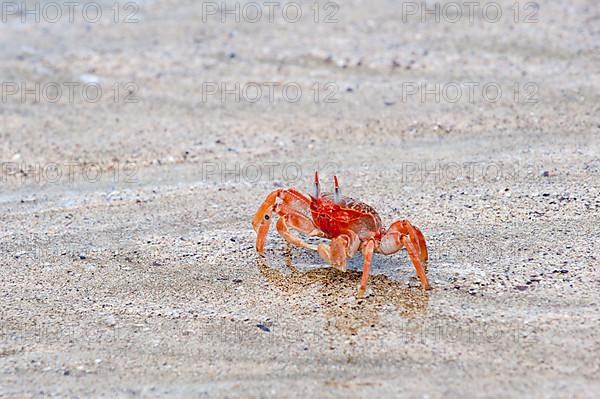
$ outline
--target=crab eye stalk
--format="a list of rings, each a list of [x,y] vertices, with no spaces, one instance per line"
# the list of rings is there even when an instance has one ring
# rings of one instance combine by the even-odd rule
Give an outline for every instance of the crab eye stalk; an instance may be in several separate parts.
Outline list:
[[[318,171],[316,171],[315,174],[313,192],[313,197],[315,198],[319,198],[320,194],[320,185],[318,175]]]
[[[340,190],[338,181],[337,176],[334,176],[334,198],[334,202],[337,204],[339,204],[341,200],[341,190]]]

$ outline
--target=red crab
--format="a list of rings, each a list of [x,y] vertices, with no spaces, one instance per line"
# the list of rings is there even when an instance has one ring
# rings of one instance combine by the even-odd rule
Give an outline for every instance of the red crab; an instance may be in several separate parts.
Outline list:
[[[395,221],[387,230],[383,225],[380,217],[372,207],[366,204],[341,195],[337,179],[334,175],[335,193],[320,193],[319,174],[315,172],[314,193],[308,196],[293,188],[275,190],[268,195],[258,210],[252,221],[254,229],[257,233],[256,250],[262,255],[273,212],[279,215],[276,227],[280,235],[292,244],[317,251],[325,261],[340,270],[345,270],[347,261],[360,249],[364,257],[363,272],[358,293],[359,298],[365,296],[371,261],[374,252],[390,255],[405,247],[415,268],[423,289],[430,289],[423,264],[428,260],[428,254],[425,239],[421,231],[406,220]],[[290,232],[290,228],[311,236],[316,236],[331,239],[330,246],[322,243],[316,247],[307,243]]]

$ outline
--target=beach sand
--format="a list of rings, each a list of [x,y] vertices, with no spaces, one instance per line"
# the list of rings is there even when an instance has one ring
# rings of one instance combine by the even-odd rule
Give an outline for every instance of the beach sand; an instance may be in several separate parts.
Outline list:
[[[253,23],[251,10],[240,5],[241,22],[212,13],[198,1],[140,1],[138,10],[119,3],[118,23],[110,1],[101,1],[104,13],[97,23],[86,21],[78,7],[73,20],[22,22],[21,15],[9,15],[0,26],[0,71],[4,84],[0,113],[1,203],[0,244],[0,397],[423,397],[594,397],[600,392],[599,211],[600,153],[598,12],[595,1],[546,1],[536,10],[519,2],[519,16],[502,3],[503,17],[495,24],[489,14],[462,15],[456,23],[448,7],[439,22],[408,13],[395,1],[345,1],[337,7],[320,3],[318,17],[310,2],[300,2],[303,18],[279,12]],[[326,190],[337,173],[344,194],[373,205],[386,225],[406,218],[424,232],[429,248],[428,276],[433,290],[422,292],[406,250],[391,256],[374,255],[367,299],[355,299],[363,258],[355,255],[346,274],[328,267],[314,251],[290,247],[271,227],[264,259],[255,254],[251,218],[270,190],[292,187],[310,193],[312,176],[318,167]]]

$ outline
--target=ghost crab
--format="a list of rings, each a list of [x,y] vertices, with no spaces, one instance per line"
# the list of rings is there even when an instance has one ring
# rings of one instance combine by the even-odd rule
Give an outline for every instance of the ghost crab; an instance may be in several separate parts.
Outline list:
[[[341,195],[337,177],[334,176],[334,193],[321,193],[318,172],[315,172],[313,195],[307,195],[293,188],[272,191],[258,209],[252,221],[253,227],[257,234],[256,249],[259,254],[264,255],[264,244],[274,212],[279,216],[276,226],[278,233],[291,244],[317,251],[326,262],[340,270],[345,270],[347,262],[357,251],[361,251],[364,257],[363,272],[357,297],[365,297],[372,256],[374,252],[390,255],[405,247],[414,266],[423,289],[431,289],[423,265],[429,259],[425,239],[421,231],[407,220],[397,220],[387,230],[383,225],[380,217],[374,208],[366,204]],[[310,236],[323,237],[332,240],[329,245],[321,243],[317,246],[311,245],[290,232],[290,228]]]

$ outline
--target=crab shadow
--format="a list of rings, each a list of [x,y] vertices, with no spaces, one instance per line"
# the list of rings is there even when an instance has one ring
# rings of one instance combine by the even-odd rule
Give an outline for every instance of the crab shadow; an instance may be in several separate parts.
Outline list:
[[[382,274],[369,276],[369,295],[363,299],[356,299],[356,294],[362,273],[354,270],[340,271],[334,268],[326,267],[301,271],[292,264],[292,253],[289,247],[285,253],[285,262],[289,271],[286,272],[268,265],[266,258],[258,256],[257,265],[260,272],[269,284],[277,289],[287,296],[295,298],[306,295],[319,301],[320,306],[328,320],[328,327],[349,335],[356,335],[361,328],[375,328],[381,321],[382,314],[395,310],[401,317],[412,318],[425,314],[427,310],[430,295],[419,287],[408,287],[403,283],[393,280]]]

